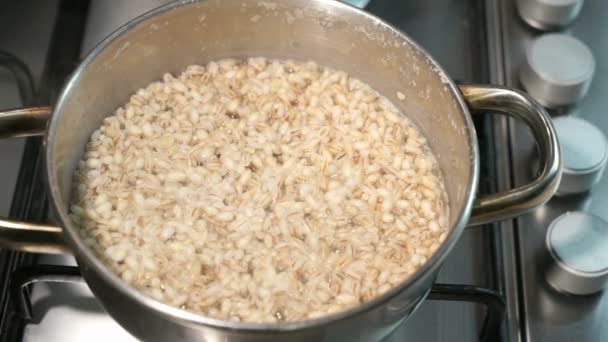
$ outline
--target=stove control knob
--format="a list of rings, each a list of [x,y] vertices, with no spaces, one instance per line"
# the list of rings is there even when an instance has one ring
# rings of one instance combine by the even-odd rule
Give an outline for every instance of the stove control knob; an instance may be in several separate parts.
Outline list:
[[[595,60],[590,50],[583,42],[569,35],[556,33],[541,35],[529,44],[525,54],[525,59],[520,71],[520,80],[526,91],[541,104],[549,108],[558,108],[572,105],[582,98],[587,92],[595,70]]]
[[[546,245],[551,258],[546,274],[546,279],[549,285],[560,292],[577,295],[586,295],[601,291],[605,288],[608,280],[608,223],[599,217],[583,212],[577,211],[563,214],[554,220],[549,226],[546,237]]]
[[[583,4],[583,0],[517,0],[517,8],[521,18],[529,25],[540,30],[554,30],[562,28],[572,22],[579,14]]]
[[[583,119],[571,116],[555,117],[553,122],[561,148],[563,164],[562,178],[557,190],[558,195],[564,195],[582,193],[591,190],[593,186],[599,182],[603,174],[608,156],[608,141],[600,129],[591,123]]]

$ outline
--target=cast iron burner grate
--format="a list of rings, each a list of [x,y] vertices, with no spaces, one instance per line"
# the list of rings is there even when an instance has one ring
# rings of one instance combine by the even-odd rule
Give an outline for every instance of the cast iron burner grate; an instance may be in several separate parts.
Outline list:
[[[483,342],[495,341],[499,340],[500,327],[505,315],[505,303],[503,298],[497,291],[486,288],[468,285],[434,283],[426,300],[470,302],[486,306],[486,313],[483,325],[478,339]],[[13,273],[10,286],[11,301],[15,307],[17,314],[24,324],[29,324],[34,316],[30,296],[31,287],[36,283],[44,282],[75,283],[85,283],[78,267],[72,266],[44,265],[21,267]]]

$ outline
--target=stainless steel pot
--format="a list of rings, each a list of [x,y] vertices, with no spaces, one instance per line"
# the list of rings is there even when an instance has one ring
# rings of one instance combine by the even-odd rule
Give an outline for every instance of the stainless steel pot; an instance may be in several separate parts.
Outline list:
[[[173,341],[181,340],[234,341],[286,340],[293,341],[347,341],[380,339],[411,314],[426,295],[444,259],[457,241],[465,226],[511,218],[544,203],[554,192],[559,181],[561,168],[560,153],[554,130],[545,111],[529,97],[516,91],[492,86],[456,86],[437,63],[411,39],[388,24],[370,14],[336,1],[316,0],[249,1],[241,0],[208,0],[199,2],[181,1],[154,10],[136,19],[115,32],[89,54],[66,85],[54,109],[48,107],[23,109],[0,113],[0,137],[32,135],[45,135],[46,169],[51,200],[61,227],[0,220],[0,242],[7,247],[33,252],[72,252],[76,258],[87,283],[111,316],[134,335],[144,340]],[[248,56],[313,60],[324,65],[344,70],[369,84],[392,101],[415,122],[427,137],[445,178],[450,212],[450,232],[444,243],[427,263],[410,278],[378,298],[349,310],[314,320],[273,324],[257,324],[222,321],[193,314],[161,303],[140,293],[123,282],[101,263],[85,245],[67,216],[72,176],[89,136],[115,108],[126,102],[131,93],[157,79],[165,72],[178,72],[188,65],[223,58]],[[509,115],[521,120],[529,126],[538,144],[541,166],[537,178],[526,186],[475,199],[479,169],[479,158],[477,140],[470,113],[492,112]],[[399,100],[397,92],[404,93],[406,100]]]

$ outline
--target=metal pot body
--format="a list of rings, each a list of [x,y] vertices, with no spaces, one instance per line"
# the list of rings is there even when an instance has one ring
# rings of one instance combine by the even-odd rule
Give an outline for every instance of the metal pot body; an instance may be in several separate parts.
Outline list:
[[[348,341],[379,341],[390,333],[412,314],[428,293],[438,269],[432,271],[421,277],[413,284],[383,303],[360,313],[337,319],[333,319],[323,323],[307,327],[305,321],[300,328],[295,326],[283,329],[268,326],[250,330],[242,328],[233,329],[227,328],[219,328],[203,324],[192,323],[186,320],[178,319],[161,310],[151,310],[150,306],[144,305],[137,299],[122,290],[117,290],[116,285],[104,279],[95,271],[86,271],[81,267],[85,280],[95,295],[101,302],[108,313],[122,326],[132,334],[143,341],[240,341],[254,342],[269,341],[294,341],[298,342],[325,341]]]
[[[62,228],[0,220],[0,244],[28,251],[58,252],[71,251],[76,257],[85,280],[111,316],[132,334],[145,341],[180,341],[193,340],[216,341],[334,341],[379,340],[409,316],[428,293],[442,262],[456,242],[467,223],[476,224],[512,217],[543,203],[555,191],[561,168],[558,145],[548,116],[539,106],[523,94],[499,87],[475,86],[456,86],[434,60],[407,36],[374,16],[340,2],[325,0],[286,0],[274,2],[236,0],[179,1],[152,11],[134,20],[111,35],[84,60],[65,87],[52,113],[41,108],[0,113],[0,136],[45,134],[46,162],[49,192]],[[345,71],[367,83],[390,100],[421,129],[438,161],[442,173],[449,202],[449,235],[436,253],[411,277],[378,298],[348,310],[315,320],[274,324],[259,324],[221,321],[193,314],[161,303],[142,294],[122,281],[104,266],[85,245],[68,217],[73,174],[92,132],[137,90],[158,79],[166,72],[178,73],[191,64],[202,64],[223,58],[245,58],[254,56],[283,59],[312,60],[322,65]],[[469,107],[472,112],[490,111],[512,115],[528,124],[537,140],[542,161],[538,178],[523,187],[475,200],[479,163],[477,141]],[[47,127],[41,126],[47,118],[50,122]]]

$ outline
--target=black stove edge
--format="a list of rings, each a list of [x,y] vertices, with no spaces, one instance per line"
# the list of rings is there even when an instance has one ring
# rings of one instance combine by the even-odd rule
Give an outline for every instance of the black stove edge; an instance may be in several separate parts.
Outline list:
[[[517,320],[512,320],[514,308],[511,298],[512,286],[509,285],[509,273],[504,271],[508,261],[505,257],[506,250],[503,240],[510,230],[504,228],[504,222],[499,222],[482,226],[489,242],[490,256],[489,264],[491,271],[488,276],[488,284],[501,299],[505,309],[501,314],[502,319],[499,323],[493,341],[513,341],[518,332]],[[498,122],[505,119],[503,117],[494,115],[484,115],[482,122],[476,122],[478,130],[484,134],[480,136],[481,173],[487,181],[480,185],[480,190],[489,193],[503,190],[510,188],[510,184],[501,184],[500,180],[505,177],[501,173],[501,157],[509,157],[510,153],[501,149],[509,149],[509,145],[497,137],[504,137],[496,128]],[[481,83],[502,84],[500,78],[495,76],[500,72],[496,67],[496,61],[502,59],[501,49],[496,46],[501,42],[497,37],[497,20],[495,0],[477,0],[476,5],[477,15],[480,19],[477,39],[479,48],[478,59],[480,73],[476,76],[476,80]],[[487,317],[492,316],[488,313]]]
[[[509,220],[498,223],[494,231],[497,236],[496,252],[502,260],[502,280],[503,292],[507,308],[505,324],[503,332],[506,336],[505,341],[521,342],[526,340],[525,316],[523,298],[521,293],[522,283],[521,271],[519,267],[520,261],[518,227],[517,220]],[[501,0],[484,0],[486,4],[486,29],[488,33],[487,48],[491,83],[502,85],[507,85],[506,53],[508,38],[508,32],[504,18],[505,6],[511,6],[512,2]],[[498,191],[512,188],[515,183],[514,175],[511,169],[512,161],[512,147],[510,141],[510,121],[505,117],[495,117],[492,126],[494,141],[495,168]]]
[[[42,77],[41,86],[33,98],[32,103],[24,101],[23,105],[32,105],[53,103],[62,85],[77,64],[88,11],[89,0],[62,0],[60,4]],[[40,222],[45,219],[48,206],[48,202],[45,196],[38,195],[45,192],[44,174],[41,137],[33,137],[27,139],[25,146],[13,197],[10,213],[10,218],[28,221]],[[16,314],[14,304],[10,302],[8,293],[10,276],[16,269],[33,263],[36,256],[31,254],[6,250],[2,250],[0,260],[6,260],[3,266],[0,281],[0,341],[18,341],[22,338],[24,323]]]

